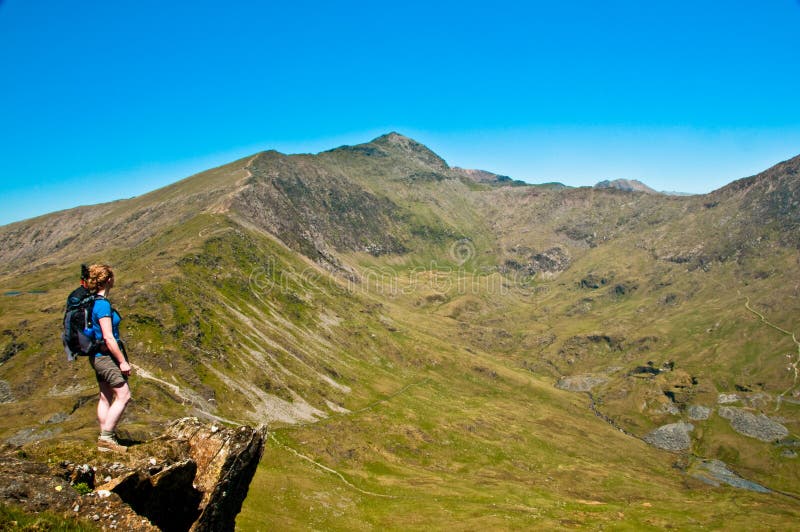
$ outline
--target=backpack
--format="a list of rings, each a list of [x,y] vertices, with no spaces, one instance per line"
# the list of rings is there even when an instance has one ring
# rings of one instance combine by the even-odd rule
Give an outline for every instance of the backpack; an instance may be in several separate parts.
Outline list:
[[[91,294],[76,302],[72,300],[68,301],[64,317],[64,328],[62,339],[68,361],[73,361],[79,356],[87,356],[96,354],[103,342],[94,339],[91,316],[97,296]]]

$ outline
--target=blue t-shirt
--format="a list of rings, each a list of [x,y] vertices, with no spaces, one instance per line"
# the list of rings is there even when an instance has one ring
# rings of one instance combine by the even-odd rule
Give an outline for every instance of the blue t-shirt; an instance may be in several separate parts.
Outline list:
[[[103,341],[103,334],[99,322],[100,318],[108,317],[112,317],[112,331],[115,339],[119,341],[119,324],[121,320],[120,316],[116,311],[112,309],[110,302],[106,299],[102,297],[98,297],[94,303],[91,317],[93,336],[96,341]]]

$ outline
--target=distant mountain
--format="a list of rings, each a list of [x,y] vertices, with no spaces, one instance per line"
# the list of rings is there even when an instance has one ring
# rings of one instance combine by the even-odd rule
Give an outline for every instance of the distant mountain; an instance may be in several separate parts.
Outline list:
[[[269,423],[270,441],[236,527],[353,529],[368,526],[392,529],[461,527],[487,529],[640,527],[719,528],[722,515],[728,527],[789,529],[800,519],[800,476],[796,428],[800,426],[799,337],[800,295],[800,156],[706,195],[668,196],[634,181],[617,180],[595,188],[555,184],[522,186],[506,176],[454,167],[424,145],[396,132],[365,143],[302,156],[263,151],[135,198],[63,211],[0,227],[0,438],[33,455],[80,462],[94,451],[96,382],[85,364],[66,364],[59,339],[65,296],[75,287],[81,262],[106,262],[115,266],[117,282],[110,297],[124,318],[121,330],[136,368],[132,381],[134,401],[122,425],[132,440],[149,439],[169,419],[190,415],[225,424]]]
[[[643,183],[637,180],[617,179],[612,181],[606,180],[599,182],[593,187],[599,189],[606,189],[610,188],[627,191],[641,192],[651,194],[659,194],[659,192],[649,187]]]
[[[677,191],[660,191],[661,194],[673,196],[691,196],[696,194]]]

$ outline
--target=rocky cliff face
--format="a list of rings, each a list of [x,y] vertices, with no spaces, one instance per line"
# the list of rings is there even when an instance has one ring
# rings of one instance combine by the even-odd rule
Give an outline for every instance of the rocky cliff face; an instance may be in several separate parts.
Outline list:
[[[390,200],[365,190],[340,172],[326,168],[310,157],[288,157],[272,151],[255,157],[249,168],[252,176],[232,200],[231,208],[236,215],[259,228],[275,235],[290,247],[315,261],[335,266],[334,254],[338,251],[360,251],[374,254],[401,253],[405,251],[400,235],[399,223],[402,217],[399,207]]]
[[[29,512],[52,511],[94,522],[103,528],[137,531],[213,531],[232,530],[263,450],[266,430],[247,427],[225,428],[201,423],[195,418],[185,418],[172,423],[163,434],[150,442],[129,448],[129,454],[114,456],[115,462],[96,460],[89,463],[77,464],[67,461],[49,465],[26,460],[14,448],[6,448],[0,455],[0,471],[4,480],[0,485],[0,501],[21,506]]]
[[[757,175],[735,181],[709,195],[709,200],[705,204],[710,208],[716,208],[725,202],[736,203],[738,208],[732,218],[741,226],[771,227],[780,230],[779,241],[800,248],[800,172],[800,155],[778,164]]]

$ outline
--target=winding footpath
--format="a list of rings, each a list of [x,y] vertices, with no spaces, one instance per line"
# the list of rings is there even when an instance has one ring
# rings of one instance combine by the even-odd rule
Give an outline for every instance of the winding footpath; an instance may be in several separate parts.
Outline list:
[[[362,494],[375,497],[394,499],[401,498],[397,496],[378,493],[365,490],[355,485],[346,479],[343,474],[316,461],[277,439],[274,434],[274,432],[270,432],[270,440],[283,449],[308,462],[322,470],[338,477],[343,483]],[[412,387],[419,386],[427,383],[430,379],[426,378],[419,381],[411,382],[399,390],[362,408],[349,412],[345,412],[322,419],[309,422],[299,423],[285,428],[292,429],[315,424],[319,424],[329,420],[344,417],[351,417],[356,414],[364,412],[374,408],[379,405],[387,402],[403,394]]]
[[[795,333],[786,330],[770,322],[764,315],[753,309],[750,305],[750,301],[749,296],[745,296],[745,308],[756,316],[760,318],[761,322],[774,329],[792,338],[797,347],[797,354],[792,362],[792,355],[786,355],[790,360],[787,370],[793,371],[793,382],[791,386],[776,397],[776,411],[780,408],[781,402],[783,397],[797,386],[800,373],[800,341],[798,341]]]

